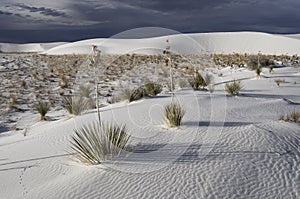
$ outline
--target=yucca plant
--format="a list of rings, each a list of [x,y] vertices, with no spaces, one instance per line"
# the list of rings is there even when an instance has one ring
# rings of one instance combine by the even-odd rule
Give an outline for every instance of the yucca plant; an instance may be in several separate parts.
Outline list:
[[[257,77],[261,77],[261,73],[262,71],[261,67],[257,67],[255,70],[256,74]]]
[[[93,100],[91,95],[93,91],[93,88],[92,87],[87,85],[88,86],[80,85],[79,88],[79,96],[83,98],[86,102],[86,106],[88,106],[85,108],[94,108],[95,106],[95,102]]]
[[[290,118],[293,122],[297,123],[299,120],[300,116],[300,112],[298,112],[294,111],[290,113]]]
[[[226,83],[225,88],[225,90],[228,94],[233,95],[238,95],[240,92],[242,88],[241,82],[239,81],[234,80],[232,83]]]
[[[276,79],[274,80],[277,86],[279,87],[282,82],[283,84],[284,80],[280,79]]]
[[[185,111],[183,107],[178,103],[176,103],[172,102],[172,103],[164,107],[164,113],[167,120],[167,123],[169,127],[181,126],[182,117],[183,118],[185,114]]]
[[[70,96],[66,96],[64,97],[63,98],[63,105],[67,110],[70,114],[75,115],[80,115],[83,111],[87,109],[87,102],[84,98],[80,97]]]
[[[40,116],[40,120],[42,120],[42,121],[46,119],[46,115],[47,113],[50,109],[50,104],[47,102],[41,101],[33,107],[35,107],[35,108],[39,113],[41,117]]]
[[[148,83],[144,85],[144,87],[146,95],[151,96],[155,96],[160,93],[162,92],[162,85],[157,83]]]
[[[95,165],[100,164],[115,157],[119,156],[122,150],[126,149],[130,139],[130,135],[128,134],[125,126],[120,126],[108,123],[96,122],[89,125],[85,125],[79,129],[75,129],[75,134],[71,138],[71,148],[75,153],[75,157],[81,162],[85,164],[91,165]]]
[[[199,72],[195,72],[194,75],[189,81],[190,84],[193,89],[196,90],[205,89],[203,88],[207,86],[207,84],[205,80],[201,75]]]
[[[139,87],[139,88],[134,89],[131,94],[129,98],[129,102],[135,101],[140,99],[144,97],[145,95],[145,89],[143,87]]]

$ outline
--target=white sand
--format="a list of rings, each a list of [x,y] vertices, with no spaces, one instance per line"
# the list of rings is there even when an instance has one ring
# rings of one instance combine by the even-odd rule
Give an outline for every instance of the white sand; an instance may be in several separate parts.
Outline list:
[[[228,33],[209,33],[187,34],[175,35],[144,39],[94,39],[81,41],[58,46],[51,49],[45,52],[47,54],[87,54],[91,53],[91,46],[96,45],[106,54],[124,54],[128,53],[153,54],[161,53],[166,45],[166,40],[169,39],[171,43],[171,47],[172,51],[181,54],[217,53],[244,53],[255,54],[259,53],[268,54],[278,54],[276,55],[287,54],[291,55],[300,54],[300,40],[283,35],[277,35],[255,32],[230,32]]]
[[[52,111],[48,114],[56,121],[36,122],[37,114],[29,113],[18,122],[27,126],[27,137],[23,136],[25,130],[9,132],[2,129],[0,136],[0,198],[150,198],[300,198],[300,124],[278,121],[279,115],[293,111],[300,111],[300,76],[299,69],[292,67],[274,68],[274,74],[269,74],[266,68],[262,74],[265,78],[254,78],[255,73],[246,69],[207,69],[214,73],[216,89],[212,95],[207,92],[197,92],[187,89],[176,92],[176,99],[183,104],[187,112],[183,120],[183,125],[176,129],[168,129],[164,123],[161,108],[172,100],[169,95],[162,95],[156,98],[144,99],[130,104],[123,102],[102,108],[101,115],[104,120],[125,124],[133,137],[132,144],[135,148],[135,152],[111,162],[96,166],[86,166],[74,160],[68,153],[70,136],[74,134],[73,129],[97,119],[95,109],[75,118],[68,118],[65,111]],[[257,33],[241,32],[243,33],[213,33],[169,36],[173,50],[185,54],[195,54],[195,39],[203,48],[198,53],[229,53],[236,52],[243,53],[286,54],[300,54],[300,40],[285,36]],[[0,50],[10,52],[43,52],[50,54],[90,53],[92,45],[97,44],[106,54],[141,53],[159,53],[165,46],[166,36],[157,38],[129,40],[97,39],[65,44],[27,44],[20,45],[10,44],[0,44]],[[224,83],[241,78],[244,89],[239,97],[229,97],[224,94]],[[286,80],[280,87],[276,86],[274,79]],[[221,72],[223,77],[216,76]]]
[[[95,111],[78,117],[69,119],[59,116],[57,121],[40,122],[30,125],[26,137],[20,132],[9,132],[0,134],[0,186],[1,198],[162,198],[300,198],[300,128],[299,124],[278,121],[278,116],[283,113],[288,113],[294,110],[300,111],[299,105],[294,105],[283,99],[287,99],[296,103],[300,103],[300,76],[296,68],[290,67],[274,68],[274,74],[269,75],[267,71],[262,72],[270,78],[254,78],[254,72],[243,69],[237,71],[225,68],[220,71],[216,69],[210,69],[217,74],[221,72],[225,75],[221,78],[215,75],[216,85],[216,91],[211,95],[207,92],[195,92],[191,90],[181,90],[176,93],[176,97],[184,106],[187,112],[181,127],[177,129],[167,129],[163,122],[162,111],[162,106],[170,102],[170,96],[145,99],[129,104],[123,102],[102,109],[101,113],[104,120],[126,124],[133,138],[132,144],[136,145],[135,152],[114,162],[107,162],[103,165],[95,166],[85,166],[73,160],[68,154],[70,136],[73,134],[73,129],[96,119]],[[224,83],[233,79],[243,79],[244,89],[241,96],[235,97],[225,96],[223,91]],[[280,88],[273,81],[279,77],[287,82],[282,84]],[[58,115],[54,111],[49,116]],[[30,117],[37,118],[38,114]]]
[[[57,46],[62,45],[67,43],[63,42],[55,42],[53,43],[40,43],[22,44],[2,43],[0,43],[0,52],[43,52]]]

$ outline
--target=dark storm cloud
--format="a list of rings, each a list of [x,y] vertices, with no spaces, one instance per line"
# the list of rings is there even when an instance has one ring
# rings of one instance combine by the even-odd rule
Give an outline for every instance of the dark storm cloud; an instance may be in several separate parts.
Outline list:
[[[66,16],[66,14],[62,12],[58,11],[55,10],[50,8],[40,7],[29,6],[22,4],[17,4],[15,5],[23,9],[28,10],[31,12],[37,12],[43,15],[48,16]]]
[[[49,41],[62,40],[77,40],[95,37],[109,37],[122,31],[134,28],[152,26],[162,27],[176,30],[180,32],[207,32],[230,31],[257,31],[275,33],[300,33],[300,28],[298,24],[300,17],[300,0],[266,0],[262,1],[256,0],[176,0],[169,1],[161,0],[95,0],[75,1],[70,2],[67,7],[62,8],[71,11],[68,15],[53,8],[46,6],[39,6],[20,4],[18,6],[31,12],[37,12],[46,16],[58,16],[70,20],[81,22],[80,25],[72,23],[56,24],[47,24],[47,30],[43,32],[43,20],[39,21],[41,29],[33,28],[34,34],[43,34],[43,37],[37,35],[32,39]],[[2,30],[0,40],[17,41],[25,42],[30,41],[30,36],[22,34],[9,37],[9,30]],[[164,33],[154,32],[148,36],[160,35]],[[0,25],[4,23],[0,18]],[[85,22],[89,22],[91,25]]]

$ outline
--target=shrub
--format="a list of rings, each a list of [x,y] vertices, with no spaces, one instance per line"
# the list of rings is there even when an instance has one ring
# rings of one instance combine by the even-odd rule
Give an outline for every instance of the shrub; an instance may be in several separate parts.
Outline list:
[[[125,149],[130,139],[130,135],[127,132],[125,126],[120,126],[107,123],[96,122],[89,125],[85,125],[79,129],[75,129],[75,134],[71,138],[71,148],[75,153],[76,158],[83,163],[90,165],[95,165],[100,164],[106,160],[110,159],[119,155],[123,149]]]
[[[139,88],[134,89],[131,94],[129,98],[129,102],[135,101],[140,99],[144,97],[145,93],[145,89],[143,87],[139,87]]]
[[[144,85],[145,90],[146,94],[146,95],[151,96],[155,96],[160,93],[162,92],[162,85],[161,85],[157,83],[148,83]]]
[[[207,74],[206,74],[204,78],[206,85],[209,85],[214,83],[214,79],[213,75]]]
[[[284,80],[279,79],[276,79],[274,80],[277,86],[279,87],[282,82],[283,84]]]
[[[63,105],[67,110],[70,114],[75,115],[80,115],[83,111],[87,109],[87,103],[85,99],[81,97],[70,96],[66,96],[64,97],[63,98]]]
[[[255,70],[257,78],[258,77],[262,76],[261,75],[262,70],[261,67],[257,67]]]
[[[180,126],[182,119],[185,114],[185,111],[182,106],[178,103],[172,103],[164,107],[164,111],[168,126],[171,127]]]
[[[225,88],[225,90],[228,94],[233,95],[238,95],[240,92],[242,88],[241,82],[239,81],[234,80],[232,83],[226,83]]]
[[[189,81],[190,84],[193,89],[196,90],[205,89],[203,88],[207,86],[207,85],[204,79],[199,72],[195,72],[194,75]]]
[[[40,102],[34,106],[35,108],[39,113],[41,117],[40,116],[40,120],[44,120],[47,118],[45,117],[48,111],[50,110],[50,106],[48,102]]]
[[[91,86],[87,86],[81,85],[79,87],[79,94],[81,97],[90,98],[93,91],[93,88]]]
[[[95,106],[95,102],[93,100],[91,95],[93,91],[93,88],[91,86],[87,86],[81,85],[79,87],[79,96],[83,98],[86,102],[86,108],[94,108]]]
[[[290,120],[296,123],[299,121],[300,116],[300,112],[299,112],[294,111],[290,113]]]

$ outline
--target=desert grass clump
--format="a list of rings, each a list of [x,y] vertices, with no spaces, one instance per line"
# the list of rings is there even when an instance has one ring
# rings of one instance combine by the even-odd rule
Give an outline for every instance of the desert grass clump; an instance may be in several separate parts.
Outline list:
[[[290,113],[290,120],[296,123],[299,121],[300,117],[300,112],[299,112],[294,111]]]
[[[256,77],[261,77],[261,73],[262,71],[261,67],[258,67],[255,69]]]
[[[87,109],[87,104],[86,100],[82,97],[70,96],[67,96],[63,97],[63,105],[70,114],[75,115],[79,115],[84,111]]]
[[[71,138],[71,148],[75,153],[75,157],[81,162],[85,164],[91,165],[95,165],[100,164],[107,160],[112,159],[115,157],[119,156],[122,150],[126,149],[130,139],[130,135],[128,134],[125,126],[120,126],[109,123],[104,123],[99,121],[89,125],[85,125],[78,129],[74,129],[75,133]]]
[[[41,121],[46,120],[46,115],[50,109],[50,104],[47,102],[41,101],[34,106],[34,107],[39,113],[41,117],[40,118]]]
[[[195,72],[192,78],[188,80],[190,81],[189,82],[191,86],[194,90],[201,90],[201,89],[203,90],[207,85],[207,84],[205,80],[201,75],[199,72]]]
[[[237,81],[235,80],[231,83],[226,83],[225,88],[226,93],[230,94],[231,95],[238,95],[243,87],[240,81]]]
[[[157,83],[148,83],[144,85],[144,87],[146,95],[151,96],[155,96],[160,93],[162,92],[162,85]]]
[[[93,108],[95,107],[95,103],[92,98],[92,96],[93,88],[90,86],[80,85],[79,88],[79,96],[83,98],[86,102],[87,109],[88,108]]]
[[[183,107],[178,103],[172,103],[164,107],[164,113],[167,120],[167,123],[169,127],[173,127],[180,126],[181,124],[182,118],[184,117],[185,113],[185,111]]]
[[[145,89],[143,87],[139,87],[135,89],[134,89],[129,97],[129,102],[132,102],[140,99],[144,97],[145,95]]]
[[[280,79],[276,79],[274,80],[277,86],[280,87],[280,84],[284,82],[284,80]]]

